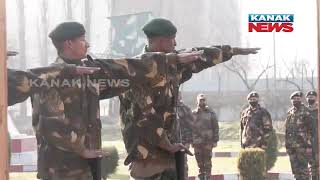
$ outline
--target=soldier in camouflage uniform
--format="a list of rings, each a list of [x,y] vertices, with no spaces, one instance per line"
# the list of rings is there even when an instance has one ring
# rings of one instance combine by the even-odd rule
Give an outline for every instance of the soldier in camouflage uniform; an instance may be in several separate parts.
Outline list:
[[[199,94],[197,97],[197,109],[193,110],[193,114],[195,119],[193,126],[193,141],[192,145],[194,149],[196,159],[199,169],[199,174],[198,176],[200,180],[207,180],[211,179],[211,175],[212,163],[211,161],[212,157],[212,149],[217,146],[217,142],[219,141],[219,129],[218,120],[215,112],[206,105],[206,99],[204,94]]]
[[[272,125],[272,120],[269,112],[264,108],[259,105],[259,96],[257,92],[250,92],[247,97],[248,103],[248,107],[243,110],[240,117],[241,118],[240,122],[241,132],[241,147],[244,148],[259,148],[266,149],[268,144],[267,145],[267,140],[271,133],[273,128]]]
[[[185,147],[189,149],[192,142],[192,128],[194,120],[194,118],[191,110],[187,105],[183,103],[181,93],[180,91],[178,95],[178,100],[176,109],[177,119],[174,123],[174,127],[173,128],[176,133],[174,142],[181,142]],[[187,180],[188,176],[188,171],[187,154],[185,154],[185,177]]]
[[[311,166],[312,180],[319,180],[319,172],[318,166],[319,168],[318,161],[319,163],[318,148],[318,105],[316,101],[317,101],[317,93],[314,91],[310,91],[306,93],[307,107],[308,108],[311,114],[313,120],[312,127],[313,127],[312,132],[312,157],[310,162],[309,163]]]
[[[311,142],[312,126],[312,117],[307,107],[301,102],[303,94],[299,91],[295,91],[290,97],[293,107],[289,109],[285,123],[285,144],[286,150],[289,156],[291,165],[292,172],[297,180],[309,180],[310,177],[308,167],[308,163],[312,155],[312,146]]]
[[[203,70],[228,60],[235,55],[245,55],[257,53],[258,48],[232,48],[228,46],[214,46],[194,48],[189,50],[204,50],[204,55],[200,58],[203,60],[187,64],[182,64],[175,67],[168,67],[166,76],[163,77],[161,82],[156,84],[149,84],[142,87],[135,87],[120,96],[120,109],[122,132],[123,138],[128,155],[125,160],[125,165],[130,165],[130,173],[132,178],[139,179],[176,179],[174,153],[187,148],[181,144],[169,140],[168,136],[172,133],[172,125],[175,118],[175,114],[176,100],[180,84],[184,83],[191,78],[193,73],[197,73]],[[169,20],[158,18],[152,20],[142,28],[148,39],[148,44],[145,48],[145,52],[163,52],[167,53],[174,52],[176,44],[175,37],[177,30],[175,26]]]
[[[38,178],[49,180],[81,180],[100,179],[99,158],[107,154],[101,150],[101,125],[99,109],[99,100],[109,98],[113,96],[118,95],[132,87],[133,85],[138,86],[145,83],[156,84],[165,75],[167,66],[174,66],[178,63],[190,62],[198,59],[199,54],[194,53],[181,55],[158,53],[150,53],[142,55],[140,59],[120,59],[116,60],[110,59],[98,59],[94,60],[90,57],[86,60],[80,61],[86,57],[87,49],[89,46],[85,39],[85,30],[82,24],[74,22],[66,22],[57,26],[49,35],[58,52],[58,57],[54,63],[47,69],[39,68],[31,69],[29,73],[22,72],[12,72],[9,76],[9,87],[13,87],[20,97],[9,97],[11,98],[17,98],[11,102],[18,102],[24,100],[26,95],[31,95],[33,111],[32,124],[35,131],[38,145]],[[91,67],[101,69],[90,75],[78,75],[61,73],[61,70],[70,65],[80,67]],[[39,88],[30,88],[30,84],[26,83],[25,79],[36,77],[50,83],[50,79],[61,80],[62,84],[52,86],[45,84],[40,85],[46,87],[39,91]],[[119,80],[124,79],[128,80],[126,85],[109,85],[97,80]],[[30,77],[30,73],[35,75]]]

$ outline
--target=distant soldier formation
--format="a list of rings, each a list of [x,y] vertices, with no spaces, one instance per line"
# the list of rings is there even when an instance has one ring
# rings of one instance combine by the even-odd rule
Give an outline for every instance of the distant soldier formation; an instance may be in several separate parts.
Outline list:
[[[38,178],[44,180],[101,180],[101,158],[109,155],[101,147],[101,125],[99,107],[100,100],[118,96],[120,100],[121,131],[127,154],[123,164],[128,165],[131,179],[142,180],[182,180],[188,178],[187,155],[194,155],[190,151],[190,146],[194,147],[194,154],[199,170],[198,179],[203,180],[210,180],[212,173],[212,154],[213,148],[217,147],[219,139],[219,128],[218,117],[214,110],[207,105],[207,98],[205,94],[199,94],[196,99],[196,107],[193,111],[183,103],[179,88],[181,84],[191,79],[194,74],[229,60],[234,56],[256,54],[259,48],[239,48],[226,45],[219,46],[213,45],[206,47],[194,47],[190,49],[175,50],[177,29],[171,21],[160,18],[156,18],[147,23],[142,29],[147,37],[148,42],[144,49],[143,53],[133,58],[113,59],[94,59],[87,55],[88,43],[85,38],[85,30],[82,24],[75,22],[65,22],[58,25],[49,35],[57,51],[57,59],[47,67],[34,68],[27,71],[8,69],[8,104],[12,105],[24,101],[30,96],[33,108],[32,123],[36,135],[38,146]],[[285,144],[290,160],[293,174],[297,180],[318,179],[319,175],[318,171],[317,120],[318,107],[316,102],[317,94],[314,90],[306,94],[307,105],[302,104],[303,93],[298,91],[291,95],[292,108],[289,109],[285,123]],[[269,111],[259,104],[260,95],[256,92],[250,92],[247,97],[248,105],[242,111],[240,117],[240,140],[241,148],[260,148],[265,150],[268,146],[267,140],[273,129],[272,119]],[[129,81],[123,85],[115,86],[101,85],[99,80],[124,79]],[[62,84],[49,84],[53,80],[61,80]],[[182,164],[176,159],[182,153]],[[8,56],[17,55],[9,51]],[[65,82],[77,82],[71,85]]]
[[[306,96],[307,101],[307,105],[302,104],[303,98],[303,94],[301,91],[297,91],[291,94],[290,98],[292,106],[287,113],[287,117],[285,121],[285,146],[290,159],[291,166],[292,172],[297,180],[310,180],[310,173],[313,180],[319,180],[318,165],[318,160],[317,162],[318,154],[318,141],[317,128],[318,120],[317,116],[318,110],[316,100],[317,93],[314,91],[309,91]]]

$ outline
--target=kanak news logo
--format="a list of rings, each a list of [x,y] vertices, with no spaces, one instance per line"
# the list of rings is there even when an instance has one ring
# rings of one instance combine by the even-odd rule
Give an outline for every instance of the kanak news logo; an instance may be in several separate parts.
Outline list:
[[[249,14],[248,17],[248,31],[251,32],[291,32],[294,30],[293,26],[294,18],[294,14]]]

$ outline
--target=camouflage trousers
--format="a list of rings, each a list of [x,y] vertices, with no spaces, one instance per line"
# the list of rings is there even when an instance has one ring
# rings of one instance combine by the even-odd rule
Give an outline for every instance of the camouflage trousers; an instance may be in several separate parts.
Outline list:
[[[311,157],[307,155],[306,150],[305,148],[294,148],[288,149],[287,147],[287,152],[289,156],[291,165],[292,172],[296,180],[309,180],[310,178],[310,173],[308,168],[308,164],[310,161]]]
[[[189,155],[185,154],[185,178],[188,179],[188,161],[187,156]],[[190,148],[190,144],[183,144],[189,149]]]
[[[317,154],[318,153],[313,153],[313,155],[309,162],[312,176],[312,180],[319,180],[319,165],[318,167],[319,158]]]
[[[165,170],[164,172],[157,174],[154,175],[150,177],[138,178],[130,177],[130,180],[177,180],[177,175],[175,170]]]
[[[40,179],[45,180],[92,180],[91,172],[89,168],[87,171],[84,171],[80,172],[80,170],[76,172],[67,172],[69,173],[58,172],[50,174],[49,177],[43,178]]]
[[[83,167],[84,168],[73,168],[75,169],[67,168],[49,168],[48,172],[43,176],[46,178],[42,178],[40,179],[47,180],[93,180],[100,179],[101,175],[101,163],[100,159],[94,158],[93,159],[89,159],[87,160],[88,166],[87,168]]]
[[[202,176],[210,176],[211,174],[212,164],[211,160],[212,158],[212,154],[213,144],[193,144],[195,156],[199,169],[199,177]]]

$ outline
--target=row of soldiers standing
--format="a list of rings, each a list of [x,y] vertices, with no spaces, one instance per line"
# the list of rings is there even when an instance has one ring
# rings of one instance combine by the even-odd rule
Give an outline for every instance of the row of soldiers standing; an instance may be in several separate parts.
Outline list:
[[[317,93],[314,91],[309,91],[306,95],[307,105],[302,104],[303,92],[297,91],[292,93],[290,97],[292,106],[289,110],[285,122],[285,147],[290,159],[292,173],[297,180],[309,180],[311,175],[313,180],[319,180],[318,165],[318,133],[317,129],[318,117],[317,119],[318,109],[316,101]],[[259,105],[259,95],[255,92],[250,92],[247,98],[250,105],[241,112],[241,144],[242,148],[261,148],[265,150],[268,146],[268,137],[270,137],[272,130],[272,122],[270,114],[267,110]]]
[[[297,180],[309,180],[311,175],[312,180],[319,180],[318,165],[318,133],[317,129],[318,125],[318,107],[316,102],[317,94],[315,91],[309,91],[306,95],[307,105],[302,104],[303,92],[297,91],[290,96],[292,106],[289,110],[285,122],[285,144],[290,160],[292,172]],[[203,93],[197,96],[197,108],[191,112],[190,108],[183,103],[180,95],[177,111],[178,116],[177,121],[179,125],[176,131],[182,142],[185,146],[189,148],[191,143],[194,150],[196,159],[199,169],[199,179],[210,179],[212,164],[211,160],[212,156],[212,149],[217,146],[219,139],[219,129],[218,120],[215,112],[206,105],[206,99]],[[247,95],[248,105],[241,113],[241,119],[240,123],[241,131],[241,148],[260,148],[266,150],[268,147],[268,140],[271,135],[273,128],[271,116],[267,109],[263,108],[259,103],[259,94],[256,92],[252,92]],[[188,169],[186,162],[186,178]]]
[[[314,91],[310,91],[306,94],[307,106],[302,103],[303,96],[303,92],[297,91],[290,96],[293,107],[289,109],[285,123],[286,128],[285,135],[285,145],[290,158],[291,167],[294,175],[297,180],[309,180],[310,176],[310,172],[307,165],[311,166],[311,170],[312,180],[319,180],[318,163],[318,129],[317,131],[318,123],[318,109],[316,101],[317,93]]]

